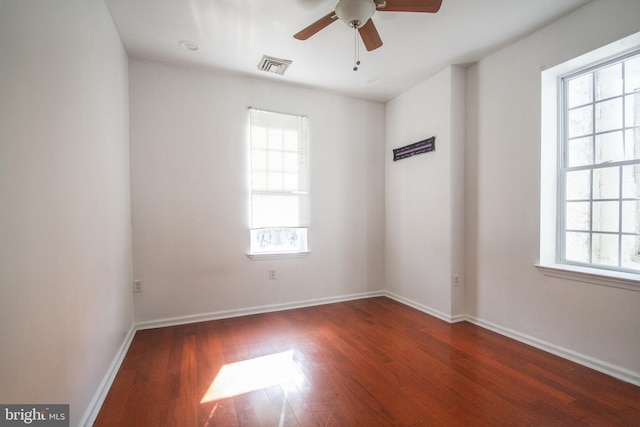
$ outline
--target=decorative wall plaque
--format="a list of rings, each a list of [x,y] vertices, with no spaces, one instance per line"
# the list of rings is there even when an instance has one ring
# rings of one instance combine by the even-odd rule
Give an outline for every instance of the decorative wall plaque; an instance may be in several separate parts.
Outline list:
[[[393,149],[393,160],[395,161],[409,157],[419,154],[428,152],[435,151],[435,136],[400,148]]]

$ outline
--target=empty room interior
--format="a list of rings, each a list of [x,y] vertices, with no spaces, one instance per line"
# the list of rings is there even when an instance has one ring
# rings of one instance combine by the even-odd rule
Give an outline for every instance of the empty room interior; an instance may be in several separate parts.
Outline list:
[[[69,425],[639,425],[640,417],[640,3],[636,0],[387,0],[282,0],[272,1],[190,0],[3,0],[0,7],[0,405],[69,404]],[[217,378],[235,366],[244,378],[285,372],[287,387],[276,381],[226,395],[213,387]],[[259,370],[250,361],[275,363]],[[160,389],[169,377],[168,395]]]

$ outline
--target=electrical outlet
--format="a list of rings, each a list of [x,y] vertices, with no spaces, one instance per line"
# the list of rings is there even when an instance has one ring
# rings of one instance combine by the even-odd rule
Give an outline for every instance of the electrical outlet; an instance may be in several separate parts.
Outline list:
[[[460,276],[456,274],[454,274],[453,277],[453,287],[459,287],[460,285],[461,279],[460,281]]]
[[[268,276],[269,280],[275,280],[276,278],[276,270],[272,269],[270,271],[269,269]]]
[[[142,280],[134,280],[133,283],[133,292],[136,293],[140,293],[143,291],[142,284]]]

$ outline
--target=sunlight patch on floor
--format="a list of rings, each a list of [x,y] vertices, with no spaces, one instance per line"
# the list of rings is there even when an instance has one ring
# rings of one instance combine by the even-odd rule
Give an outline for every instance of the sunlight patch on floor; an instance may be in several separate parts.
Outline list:
[[[255,358],[224,365],[220,370],[202,399],[200,403],[205,403],[236,396],[249,392],[272,386],[289,382],[295,370],[293,359],[293,349],[285,352]]]

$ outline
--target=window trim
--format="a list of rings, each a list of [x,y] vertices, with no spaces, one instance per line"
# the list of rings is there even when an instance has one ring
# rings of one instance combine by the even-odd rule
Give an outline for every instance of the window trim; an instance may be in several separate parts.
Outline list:
[[[261,253],[247,253],[246,256],[250,259],[255,261],[268,260],[291,259],[304,258],[310,253],[309,249],[304,251],[281,252]]]
[[[618,271],[586,267],[569,264],[562,264],[559,263],[547,265],[537,264],[534,265],[542,274],[546,276],[593,284],[619,288],[640,292],[640,281],[637,274]]]
[[[550,68],[541,67],[541,116],[540,211],[540,247],[539,262],[533,265],[544,275],[558,278],[620,288],[640,292],[640,273],[572,264],[561,262],[558,255],[562,249],[559,237],[561,229],[557,219],[557,214],[560,204],[564,202],[563,195],[558,189],[558,179],[562,178],[560,174],[560,161],[562,153],[562,145],[563,131],[560,116],[563,96],[561,78],[575,73],[581,70],[585,71],[597,64],[603,64],[615,58],[621,58],[637,50],[640,45],[640,31],[615,42]]]

